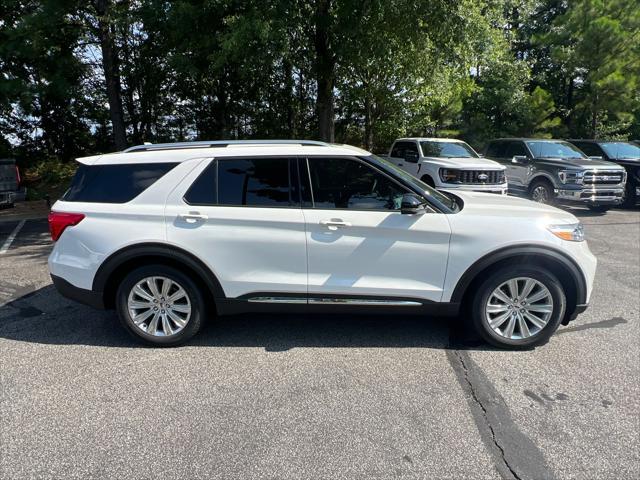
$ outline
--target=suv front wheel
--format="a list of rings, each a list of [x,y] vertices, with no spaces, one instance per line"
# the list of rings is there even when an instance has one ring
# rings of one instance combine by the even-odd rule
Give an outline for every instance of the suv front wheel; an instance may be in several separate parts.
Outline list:
[[[547,342],[550,337],[557,329],[564,315],[566,307],[566,298],[561,284],[553,274],[545,269],[532,266],[502,268],[489,275],[480,285],[474,298],[472,317],[474,328],[483,339],[494,346],[516,349],[533,347]]]
[[[124,278],[117,292],[116,303],[118,315],[125,328],[137,338],[155,346],[174,346],[185,342],[199,331],[203,322],[205,304],[201,291],[192,279],[179,270],[164,265],[153,265],[136,268]]]

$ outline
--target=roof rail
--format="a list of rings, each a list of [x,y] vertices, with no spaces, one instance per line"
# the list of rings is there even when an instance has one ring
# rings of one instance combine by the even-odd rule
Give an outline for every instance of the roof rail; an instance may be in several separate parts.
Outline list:
[[[237,145],[291,145],[314,146],[330,146],[328,143],[310,140],[220,140],[218,141],[198,141],[152,144],[147,144],[132,146],[122,151],[125,153],[156,150],[185,149],[196,148],[220,148]]]

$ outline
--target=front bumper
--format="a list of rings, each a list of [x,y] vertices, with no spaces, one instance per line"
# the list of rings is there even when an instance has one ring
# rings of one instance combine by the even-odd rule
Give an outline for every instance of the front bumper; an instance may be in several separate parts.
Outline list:
[[[454,184],[440,183],[437,188],[442,189],[454,191],[457,190],[473,192],[488,193],[493,193],[503,195],[507,195],[508,189],[507,183],[486,185],[480,184]]]
[[[576,186],[579,188],[560,188],[555,191],[558,200],[565,200],[583,203],[583,204],[604,205],[616,205],[622,202],[624,191],[624,184],[610,187],[585,188],[581,186]]]

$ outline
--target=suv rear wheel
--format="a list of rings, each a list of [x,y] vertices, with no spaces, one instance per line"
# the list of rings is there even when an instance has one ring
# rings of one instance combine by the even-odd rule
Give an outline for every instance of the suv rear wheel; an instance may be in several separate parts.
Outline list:
[[[201,291],[192,279],[177,269],[161,265],[139,267],[127,275],[122,282],[117,292],[116,305],[119,318],[127,330],[137,338],[156,346],[174,346],[185,342],[199,331],[203,322],[205,304]]]
[[[509,267],[498,270],[486,278],[479,287],[473,302],[472,320],[475,329],[484,340],[495,346],[515,349],[531,347],[545,343],[558,327],[564,315],[566,307],[566,298],[561,284],[553,274],[545,269],[531,266]]]

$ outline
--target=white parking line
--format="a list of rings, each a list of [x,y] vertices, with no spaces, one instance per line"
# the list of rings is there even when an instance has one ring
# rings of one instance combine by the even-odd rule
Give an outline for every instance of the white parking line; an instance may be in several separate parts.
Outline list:
[[[15,239],[17,235],[24,225],[26,221],[27,220],[21,220],[6,240],[0,249],[0,255],[5,254],[8,250],[10,246]]]

